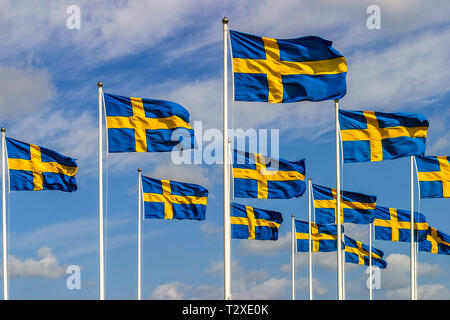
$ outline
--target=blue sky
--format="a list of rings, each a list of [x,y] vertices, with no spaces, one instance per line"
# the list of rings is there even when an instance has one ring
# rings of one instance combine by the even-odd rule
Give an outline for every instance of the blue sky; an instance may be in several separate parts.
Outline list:
[[[167,1],[18,1],[1,0],[0,5],[0,122],[10,137],[46,147],[78,159],[78,191],[71,194],[59,192],[11,192],[9,216],[10,294],[11,299],[96,299],[98,294],[97,143],[97,81],[103,81],[105,92],[121,95],[171,100],[180,103],[190,111],[192,121],[202,121],[203,129],[222,127],[222,16],[229,16],[231,29],[266,37],[283,38],[316,35],[333,41],[335,47],[348,61],[347,94],[339,103],[343,109],[420,112],[430,121],[427,145],[427,155],[450,155],[448,93],[450,52],[448,42],[450,5],[445,1],[338,1],[238,1],[171,0]],[[143,297],[150,299],[219,299],[223,297],[222,167],[218,165],[173,165],[168,154],[113,154],[107,160],[106,275],[106,298],[111,299],[135,299],[137,268],[137,167],[147,176],[202,184],[210,190],[206,221],[144,221],[143,268]],[[236,102],[233,107],[233,128],[280,129],[280,157],[290,160],[306,159],[306,176],[321,185],[335,186],[334,141],[334,112],[332,102],[311,103],[307,102],[282,105]],[[281,211],[285,220],[280,229],[280,239],[275,242],[232,240],[232,294],[237,299],[290,299],[290,214],[295,213],[297,219],[307,220],[307,200],[305,196],[299,199],[262,201],[239,199],[235,202]],[[343,189],[377,195],[377,204],[409,210],[409,158],[376,163],[345,164],[343,170]],[[390,266],[381,273],[381,290],[375,291],[375,298],[403,299],[409,296],[409,243],[394,244],[377,240],[373,246],[384,251]],[[449,261],[447,257],[419,253],[419,297],[429,299],[450,299]],[[335,253],[314,255],[315,298],[333,300],[336,296]],[[431,225],[450,234],[450,226],[447,217],[448,199],[421,200],[420,207]],[[346,264],[347,299],[368,299],[363,266]],[[307,299],[307,256],[297,253],[297,298]],[[73,264],[81,266],[82,289],[66,290],[66,267]],[[381,30],[368,30],[366,8],[375,3],[381,8]],[[67,7],[74,4],[81,8],[81,30],[66,29]],[[346,233],[354,238],[368,242],[368,228],[346,224]]]

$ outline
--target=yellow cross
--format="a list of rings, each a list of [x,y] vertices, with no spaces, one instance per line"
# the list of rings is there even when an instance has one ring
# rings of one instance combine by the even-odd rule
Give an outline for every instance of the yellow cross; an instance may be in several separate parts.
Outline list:
[[[256,169],[233,168],[233,177],[243,179],[250,179],[257,180],[258,199],[268,199],[268,181],[281,181],[304,180],[305,176],[297,171],[281,171],[267,170],[267,164],[268,160],[261,154],[254,154],[255,158],[255,163]]]
[[[282,61],[280,57],[280,52],[277,40],[275,39],[262,37],[264,44],[266,59],[255,59],[233,58],[233,70],[235,73],[266,74],[268,83],[268,102],[273,103],[280,103],[283,99],[283,90],[282,76],[289,75],[298,75],[302,74],[311,75],[337,74],[347,72],[347,66],[345,58],[341,57],[330,59],[314,61],[293,62],[291,61]]]
[[[364,257],[366,257],[370,258],[370,252],[364,249],[363,246],[362,242],[358,241],[355,241],[357,247],[345,246],[345,251],[347,252],[356,254],[358,257],[358,264],[363,265],[365,264]],[[372,259],[374,258],[381,259],[381,257],[374,252],[372,250]]]
[[[207,197],[188,196],[176,195],[172,194],[171,191],[170,180],[161,180],[162,188],[162,194],[150,193],[143,193],[144,202],[159,202],[164,204],[164,219],[173,219],[173,204],[194,204],[207,205]]]
[[[444,241],[440,238],[438,234],[437,229],[430,227],[430,234],[427,235],[427,240],[431,242],[431,253],[437,254],[438,252],[438,243],[443,244],[447,246],[450,246],[450,243]]]
[[[344,221],[344,209],[358,209],[371,210],[375,210],[376,206],[376,203],[367,203],[344,201],[341,196],[341,223],[345,222]],[[336,212],[337,202],[337,198],[336,189],[331,189],[332,193],[333,199],[327,200],[314,200],[314,208],[325,208],[334,209],[335,220],[335,224],[337,224],[337,216]]]
[[[247,225],[248,227],[249,235],[248,239],[255,239],[256,226],[260,227],[264,226],[266,227],[277,228],[281,227],[279,226],[281,225],[273,221],[269,221],[264,219],[259,219],[255,218],[255,215],[253,207],[245,206],[247,217],[239,217],[231,216],[230,218],[231,224],[242,225]]]
[[[437,158],[439,163],[440,169],[439,171],[431,172],[418,172],[419,181],[441,181],[443,190],[443,197],[447,198],[450,197],[450,164],[447,156],[438,156]]]
[[[69,176],[75,176],[77,172],[77,167],[72,167],[63,165],[56,162],[42,162],[42,154],[39,146],[30,144],[30,160],[21,159],[15,158],[9,158],[8,161],[10,170],[16,170],[31,171],[33,175],[33,190],[36,191],[43,190],[43,173],[54,173],[63,174]]]
[[[146,130],[170,129],[183,128],[192,129],[192,127],[184,120],[177,116],[173,116],[161,118],[147,118],[145,115],[145,111],[142,99],[138,98],[130,97],[133,114],[131,117],[117,116],[107,116],[106,120],[108,129],[119,129],[123,128],[130,129],[134,129],[136,148],[136,152],[147,152],[147,141]]]
[[[320,240],[332,240],[336,241],[337,239],[337,235],[333,235],[324,233],[319,233],[318,226],[316,223],[311,223],[311,234],[312,252],[319,252],[319,246]],[[309,233],[298,233],[297,231],[296,235],[296,239],[301,240],[309,240]]]
[[[398,221],[398,214],[397,209],[393,208],[389,208],[389,212],[390,218],[389,220],[378,219],[374,219],[375,226],[391,228],[392,240],[390,241],[399,241],[399,233],[400,229],[404,229],[411,230],[411,221]],[[428,230],[428,223],[424,222],[414,222],[414,230]]]
[[[427,127],[408,127],[400,126],[384,128],[380,128],[376,115],[374,111],[363,111],[364,116],[367,124],[367,129],[351,129],[341,130],[341,137],[342,141],[369,141],[370,145],[371,161],[383,161],[383,153],[382,140],[386,139],[402,137],[425,138],[427,134]]]

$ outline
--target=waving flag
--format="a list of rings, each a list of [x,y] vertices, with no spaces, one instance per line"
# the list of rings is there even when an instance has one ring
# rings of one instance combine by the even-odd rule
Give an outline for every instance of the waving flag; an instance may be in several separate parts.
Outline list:
[[[440,231],[435,228],[429,227],[426,239],[419,243],[419,251],[429,252],[433,254],[439,254],[450,255],[450,236]]]
[[[363,265],[369,265],[370,257],[370,248],[366,245],[347,236],[345,236],[345,261],[348,263],[353,263]],[[387,267],[387,262],[382,259],[384,254],[382,251],[372,247],[372,265],[378,266],[379,268],[383,269]]]
[[[423,155],[425,151],[425,146],[428,126],[428,122],[425,117],[419,114],[409,113],[386,113],[370,111],[359,111],[339,110],[339,121],[343,148],[344,162],[356,162],[379,161],[394,159],[414,155]]]
[[[205,220],[205,215],[207,203],[208,191],[207,189],[199,185],[166,180],[159,180],[143,176],[142,179],[144,207],[145,218],[158,219],[178,219],[201,220]]]
[[[275,39],[255,36],[230,30],[235,88],[235,101],[252,101],[276,103],[294,102],[303,100],[316,101],[339,99],[346,94],[346,78],[347,66],[345,58],[332,47],[332,42],[319,37],[311,36],[292,39]]]
[[[278,240],[278,229],[283,221],[281,213],[273,211],[265,210],[243,205],[232,203],[231,217],[231,226],[232,238],[237,239],[269,240]]]
[[[304,192],[306,188],[305,180],[305,161],[301,160],[296,162],[292,162],[281,159],[276,159],[258,154],[252,154],[235,150],[234,153],[233,172],[234,184],[234,197],[266,199],[288,199],[301,196]]]
[[[376,205],[376,196],[347,191],[343,191],[341,201],[341,223],[370,224],[373,220],[373,216]],[[316,222],[324,224],[337,224],[336,206],[337,198],[336,189],[329,188],[318,185],[313,185],[314,206],[316,214]]]
[[[375,228],[375,239],[382,240],[406,242],[411,242],[411,216],[410,211],[401,210],[393,208],[389,208],[377,206],[375,213],[375,218],[374,222]],[[414,216],[414,228],[416,231],[416,241],[424,241],[428,232],[428,224],[424,215],[415,211]]]
[[[191,148],[195,146],[194,132],[189,123],[189,112],[179,104],[169,101],[128,97],[121,96],[104,93],[106,114],[106,122],[108,130],[108,140],[109,152],[113,153],[126,152],[171,152],[177,144],[183,149]]]
[[[77,185],[75,177],[77,170],[77,165],[75,159],[64,156],[52,150],[48,149],[9,138],[6,138],[6,142],[8,161],[10,176],[10,186],[11,190],[30,190],[34,191],[45,190],[58,190],[66,192],[72,192],[77,190]]]
[[[420,185],[420,198],[450,198],[450,168],[449,157],[445,156],[417,156],[416,160],[418,172],[418,178]]]
[[[311,252],[328,252],[337,251],[337,225],[326,225],[314,223],[311,223]],[[309,252],[309,227],[308,222],[301,221],[295,220],[297,247],[297,252]],[[343,225],[341,227],[342,233],[344,230]]]

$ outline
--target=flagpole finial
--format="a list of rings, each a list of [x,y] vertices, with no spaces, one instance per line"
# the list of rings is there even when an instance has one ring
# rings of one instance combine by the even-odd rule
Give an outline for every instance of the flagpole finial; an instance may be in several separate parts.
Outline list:
[[[339,99],[335,99],[334,102],[337,103],[339,102]]]
[[[97,85],[99,88],[103,86],[103,84],[100,80],[97,84]]]
[[[222,19],[222,23],[224,24],[228,24],[229,20],[226,16]]]
[[[138,168],[138,171],[139,173],[143,171],[142,170],[141,168]]]
[[[3,126],[1,129],[1,132],[5,132],[6,130]]]
[[[296,216],[293,214],[291,214],[291,217],[294,218]]]

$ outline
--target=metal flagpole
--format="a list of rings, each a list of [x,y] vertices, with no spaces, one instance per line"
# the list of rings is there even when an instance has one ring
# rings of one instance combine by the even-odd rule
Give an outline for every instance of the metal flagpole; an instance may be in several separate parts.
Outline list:
[[[2,165],[1,163],[2,171],[2,239],[3,261],[3,294],[4,300],[8,300],[8,270],[7,247],[7,234],[6,211],[6,155],[5,128],[1,128],[1,143]]]
[[[338,298],[339,300],[343,300],[342,269],[342,258],[341,235],[341,205],[340,200],[341,194],[340,179],[340,162],[339,125],[339,100],[334,100],[335,106],[335,114],[336,154],[336,203],[337,229],[337,276]]]
[[[312,235],[311,220],[312,222],[311,215],[311,207],[312,195],[311,197],[312,189],[312,183],[311,179],[308,179],[308,257],[309,263],[308,261],[309,281],[309,299],[313,301],[313,297],[312,268],[312,245],[311,241]]]
[[[410,190],[411,224],[410,229],[411,227],[411,245],[410,252],[411,250],[410,257],[410,296],[411,300],[415,300],[415,256],[414,221],[414,178],[413,180],[414,174],[414,157],[410,155]]]
[[[141,263],[142,259],[142,247],[141,249],[142,237],[141,227],[142,221],[142,172],[141,168],[138,168],[138,223],[138,274],[137,297],[138,301],[142,299],[141,291],[142,293],[141,287],[142,281],[141,279],[142,267]]]
[[[291,216],[291,263],[292,283],[292,300],[295,300],[295,237],[296,233],[295,228],[295,216],[293,213]]]
[[[102,125],[102,99],[103,93],[102,86],[103,86],[102,82],[98,82],[98,124],[98,177],[99,183],[98,187],[99,195],[99,299],[104,301],[105,297],[105,281],[104,258],[104,252],[103,213],[103,158]]]
[[[372,279],[372,229],[373,223],[370,223],[369,226],[369,300],[373,300],[373,296]]]
[[[231,236],[230,213],[230,173],[228,151],[228,110],[227,87],[227,58],[228,42],[227,44],[228,36],[228,25],[229,19],[225,16],[222,20],[223,26],[223,183],[224,187],[223,191],[224,211],[224,296],[225,300],[231,300],[231,255],[230,251],[231,247]]]

